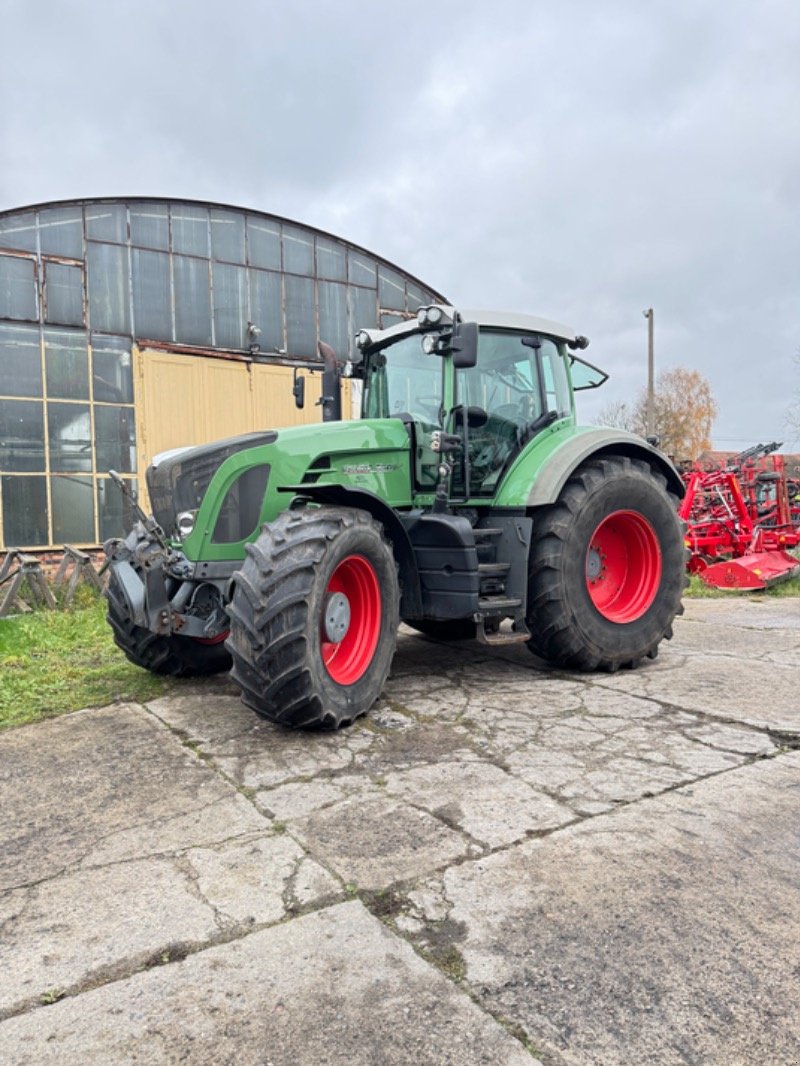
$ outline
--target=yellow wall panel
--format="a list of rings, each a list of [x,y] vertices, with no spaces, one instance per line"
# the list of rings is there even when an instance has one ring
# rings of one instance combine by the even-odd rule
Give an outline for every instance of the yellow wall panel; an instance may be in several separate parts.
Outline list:
[[[274,365],[257,364],[253,366],[254,415],[258,428],[276,428],[321,421],[321,408],[315,404],[321,394],[321,374],[304,372],[306,381],[305,406],[302,410],[296,407],[292,392],[293,372],[291,368]]]
[[[250,373],[247,364],[217,359],[197,359],[201,382],[201,389],[195,389],[191,402],[202,410],[203,428],[203,443],[247,432],[253,429],[253,406]]]

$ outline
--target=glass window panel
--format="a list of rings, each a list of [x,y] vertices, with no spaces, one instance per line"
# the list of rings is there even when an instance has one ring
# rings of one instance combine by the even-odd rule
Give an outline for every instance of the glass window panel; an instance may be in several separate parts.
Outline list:
[[[175,299],[175,340],[181,343],[208,345],[212,344],[211,325],[211,304],[208,262],[200,259],[194,259],[175,255],[173,259],[173,276]]]
[[[2,480],[3,525],[4,541],[7,548],[15,548],[43,546],[48,544],[46,482],[44,476],[32,477],[18,477],[4,476]]]
[[[46,261],[44,265],[45,287],[45,321],[49,323],[80,326],[84,323],[83,270],[81,266]]]
[[[312,276],[314,255],[313,238],[311,234],[298,228],[284,225],[283,230],[283,267],[285,271]]]
[[[109,479],[102,478],[97,481],[97,500],[99,520],[99,539],[103,541],[110,538],[125,536],[131,528],[136,520],[129,501],[116,484]],[[137,483],[135,479],[126,479],[127,485],[135,492],[137,488]]]
[[[52,330],[44,330],[47,393],[49,398],[66,399],[89,399],[89,376],[87,339],[85,335]]]
[[[248,262],[253,266],[281,270],[281,253],[279,224],[251,216],[247,216],[247,225]]]
[[[244,216],[233,212],[212,209],[210,213],[211,229],[212,255],[214,259],[235,263],[245,263],[245,227]]]
[[[130,219],[131,243],[136,246],[164,250],[169,250],[169,226],[168,209],[166,205],[150,204],[133,204],[130,208]]]
[[[173,250],[177,252],[208,257],[209,253],[209,224],[208,209],[191,205],[173,205],[171,209]]]
[[[58,255],[76,259],[83,259],[83,230],[82,209],[78,207],[63,207],[39,210],[39,233],[40,249],[42,253]]]
[[[364,254],[351,250],[348,254],[348,280],[354,284],[376,287],[376,262]]]
[[[87,238],[118,243],[125,243],[127,239],[127,224],[126,209],[124,205],[116,204],[97,204],[86,207],[86,218]]]
[[[314,283],[312,279],[285,275],[286,304],[287,350],[290,356],[314,357],[316,353],[316,319],[314,299]]]
[[[279,274],[249,269],[250,297],[250,317],[255,326],[262,331],[257,340],[263,352],[273,352],[284,348],[285,343],[283,331],[282,310],[281,278]]]
[[[354,336],[361,329],[375,329],[378,324],[377,297],[375,289],[363,289],[350,286],[349,290],[350,308],[350,335]]]
[[[378,270],[379,288],[379,302],[381,307],[390,310],[405,310],[405,284],[403,276],[382,266]]]
[[[319,281],[319,332],[321,340],[331,345],[340,359],[347,359],[350,354],[350,338],[348,334],[347,309],[347,290],[345,285],[332,282]]]
[[[92,351],[93,393],[95,402],[112,402],[133,403],[132,363],[130,341],[126,338],[104,337],[98,336],[93,338]]]
[[[131,254],[132,260],[133,315],[135,335],[142,338],[165,340],[173,340],[172,322],[169,254],[161,252],[141,250],[133,247]]]
[[[96,468],[104,472],[112,469],[121,472],[136,472],[134,409],[130,407],[114,406],[95,406]]]
[[[421,287],[413,283],[409,282],[407,285],[408,303],[408,311],[415,312],[422,306],[426,306],[433,302],[433,299],[429,293]]]
[[[35,212],[32,211],[3,217],[0,217],[0,247],[19,249],[29,251],[37,251]]]
[[[53,532],[53,543],[66,544],[95,543],[94,521],[93,482],[91,477],[72,475],[52,476],[50,480],[51,502],[51,516]]]
[[[405,321],[404,316],[388,313],[382,313],[380,317],[380,323],[381,329],[386,329],[401,322]]]
[[[5,255],[0,255],[0,318],[33,321],[38,319],[35,265],[34,258]]]
[[[126,248],[105,244],[90,243],[88,245],[88,277],[89,315],[92,328],[96,330],[130,333],[128,274],[128,257]]]
[[[42,376],[39,331],[38,326],[13,326],[0,324],[0,394],[15,396],[27,396],[42,397]]]
[[[213,282],[214,334],[216,347],[244,348],[249,341],[246,340],[246,327],[249,319],[248,312],[247,271],[242,267],[214,263],[212,268]]]
[[[316,241],[317,261],[317,272],[319,277],[334,280],[346,280],[346,251],[344,246],[330,239],[318,237]]]
[[[42,402],[11,400],[0,400],[0,468],[9,472],[43,471],[45,465],[43,407]]]
[[[72,472],[90,472],[92,468],[91,441],[91,428],[88,404],[56,403],[48,403],[47,417],[49,444],[50,468],[55,471]]]

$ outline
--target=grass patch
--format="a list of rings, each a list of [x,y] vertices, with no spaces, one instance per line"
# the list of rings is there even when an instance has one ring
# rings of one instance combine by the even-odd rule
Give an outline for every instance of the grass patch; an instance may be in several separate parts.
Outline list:
[[[0,729],[23,724],[90,706],[100,706],[119,700],[145,701],[169,691],[171,682],[134,666],[114,644],[111,631],[105,619],[105,600],[88,588],[81,589],[73,607],[54,611],[44,610],[0,621]]]

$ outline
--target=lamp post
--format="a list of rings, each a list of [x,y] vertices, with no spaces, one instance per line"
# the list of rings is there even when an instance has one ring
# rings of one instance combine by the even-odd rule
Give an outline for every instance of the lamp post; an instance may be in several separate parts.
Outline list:
[[[655,436],[654,371],[654,310],[650,308],[643,312],[644,317],[648,320],[648,370],[646,404],[646,437]]]

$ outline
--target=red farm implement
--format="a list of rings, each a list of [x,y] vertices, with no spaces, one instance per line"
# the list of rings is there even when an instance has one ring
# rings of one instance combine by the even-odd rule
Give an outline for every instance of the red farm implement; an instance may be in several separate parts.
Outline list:
[[[787,481],[782,456],[772,454],[780,444],[754,446],[738,456],[726,468],[709,471],[695,469],[684,475],[686,492],[678,513],[687,524],[686,542],[690,552],[688,568],[710,586],[728,589],[760,589],[800,573],[800,561],[788,552],[800,544],[800,515],[792,505],[794,489]]]

